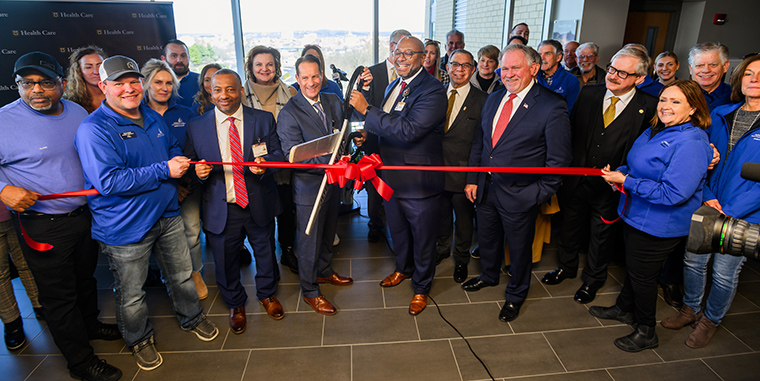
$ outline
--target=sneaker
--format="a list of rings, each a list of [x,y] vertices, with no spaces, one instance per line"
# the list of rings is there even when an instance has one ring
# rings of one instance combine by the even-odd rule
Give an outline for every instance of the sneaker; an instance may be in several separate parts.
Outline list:
[[[218,336],[219,331],[215,324],[204,317],[196,326],[189,331],[195,333],[200,340],[208,342],[213,340]]]
[[[154,370],[162,364],[162,358],[159,352],[156,350],[153,335],[150,338],[132,347],[132,351],[139,368],[146,371]]]
[[[4,325],[4,339],[6,347],[11,351],[16,350],[22,347],[26,342],[25,334],[23,328],[23,321],[21,317],[20,317],[15,320]]]
[[[114,381],[119,380],[122,376],[122,371],[119,369],[109,364],[104,360],[100,359],[95,364],[90,366],[83,370],[79,371],[72,369],[70,371],[70,376],[75,379],[80,380]]]

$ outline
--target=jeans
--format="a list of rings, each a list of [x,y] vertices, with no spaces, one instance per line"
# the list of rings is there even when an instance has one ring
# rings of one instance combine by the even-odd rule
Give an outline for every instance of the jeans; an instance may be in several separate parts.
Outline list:
[[[704,316],[718,325],[730,307],[737,290],[738,280],[742,266],[746,261],[746,257],[721,254],[709,254],[703,255],[686,252],[684,260],[684,304],[692,308],[696,314],[701,310],[700,305],[704,296],[708,268],[707,267],[711,257],[713,258],[713,273],[712,286],[704,310]]]
[[[191,259],[193,272],[200,272],[203,266],[202,259],[200,236],[201,226],[200,213],[201,215],[201,202],[202,188],[199,186],[193,186],[191,189],[192,193],[185,198],[181,204],[181,215],[184,225],[184,230]]]
[[[183,222],[180,216],[158,219],[141,241],[131,244],[115,246],[101,243],[101,250],[108,256],[111,269],[114,275],[117,324],[126,343],[130,347],[149,339],[153,334],[153,328],[148,319],[148,310],[143,285],[146,280],[151,252],[155,253],[158,265],[161,270],[176,316],[183,330],[191,330],[203,319],[202,313],[194,283],[191,277],[192,266],[184,230]]]

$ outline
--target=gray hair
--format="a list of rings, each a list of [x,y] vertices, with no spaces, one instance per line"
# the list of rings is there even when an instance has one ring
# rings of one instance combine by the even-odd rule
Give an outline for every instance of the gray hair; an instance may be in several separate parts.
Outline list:
[[[477,66],[477,64],[474,57],[472,53],[464,49],[457,49],[450,53],[450,58],[452,58],[457,54],[464,54],[470,57],[470,60],[473,65],[473,66]]]
[[[650,57],[643,51],[637,48],[631,47],[625,47],[620,50],[611,58],[610,62],[612,62],[617,58],[623,56],[630,57],[638,60],[635,71],[635,74],[639,76],[645,76],[648,74],[651,63]]]
[[[392,42],[398,43],[401,38],[408,36],[412,35],[411,34],[410,32],[404,29],[397,29],[392,32],[390,36],[389,43],[394,43]]]
[[[145,95],[147,98],[149,89],[155,75],[162,71],[166,71],[171,75],[172,81],[172,97],[178,97],[179,81],[176,75],[169,65],[165,61],[153,58],[144,63],[140,73],[144,76],[144,89]]]
[[[689,50],[688,61],[689,65],[693,67],[693,62],[696,54],[708,53],[717,51],[721,60],[721,64],[725,64],[728,60],[729,52],[727,46],[722,44],[719,42],[716,43],[712,42],[704,42],[696,45]]]
[[[593,42],[587,42],[578,46],[575,51],[576,55],[577,55],[580,50],[585,49],[592,49],[594,53],[594,55],[598,55],[599,47],[598,45]]]
[[[564,55],[564,51],[562,45],[559,41],[552,39],[547,39],[549,40],[544,40],[538,45],[538,49],[539,49],[544,45],[550,45],[554,48],[556,56],[557,55]]]
[[[452,35],[456,35],[459,36],[463,42],[465,38],[464,33],[455,28],[451,30],[445,35],[446,39],[448,39],[448,37]]]
[[[504,55],[507,53],[518,50],[523,52],[529,65],[536,64],[541,65],[541,58],[539,54],[536,50],[531,47],[525,45],[519,44],[512,44],[504,47],[500,53],[499,57],[499,61],[501,61]]]

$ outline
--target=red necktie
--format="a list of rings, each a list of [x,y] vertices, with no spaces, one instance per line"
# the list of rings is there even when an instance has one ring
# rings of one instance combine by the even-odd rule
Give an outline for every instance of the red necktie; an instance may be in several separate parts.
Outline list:
[[[403,98],[403,93],[406,86],[406,82],[402,81],[401,84],[400,90],[398,95],[397,98],[396,102],[401,101],[399,100]]]
[[[240,207],[245,208],[248,204],[248,198],[244,178],[244,166],[233,166],[233,177],[236,202]],[[229,117],[228,119],[230,123],[229,130],[229,137],[232,162],[243,162],[243,158],[240,139],[237,128],[234,123],[235,117]]]
[[[514,94],[510,94],[508,99],[505,103],[501,111],[500,116],[493,133],[492,140],[492,147],[494,147],[499,140],[506,128],[509,122],[511,115],[513,107],[513,99],[518,95]]]

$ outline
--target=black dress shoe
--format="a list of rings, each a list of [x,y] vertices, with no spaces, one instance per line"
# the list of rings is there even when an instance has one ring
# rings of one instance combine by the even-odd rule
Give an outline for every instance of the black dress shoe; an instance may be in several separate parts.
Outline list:
[[[109,324],[98,322],[95,329],[89,332],[88,333],[88,340],[105,340],[110,341],[117,340],[123,338],[116,324]]]
[[[609,307],[593,306],[589,308],[589,313],[593,316],[602,319],[618,320],[622,323],[630,325],[634,324],[634,314],[631,312],[623,312],[616,304],[615,306]]]
[[[516,319],[519,313],[522,303],[518,303],[512,302],[507,301],[501,310],[499,316],[499,320],[503,322],[508,322],[512,321]]]
[[[658,348],[658,338],[656,334],[654,326],[650,326],[638,325],[633,333],[623,337],[619,338],[614,341],[615,346],[624,351],[629,352],[639,352],[646,349]]]
[[[663,296],[667,304],[673,307],[679,308],[682,306],[683,294],[680,287],[678,285],[660,284],[663,291]]]
[[[242,247],[239,256],[239,263],[240,267],[245,267],[249,266],[252,262],[252,256],[251,254],[246,247]]]
[[[93,365],[81,370],[71,369],[70,372],[71,377],[78,380],[83,380],[114,381],[119,380],[122,376],[122,371],[119,369],[109,364],[104,360],[100,359]]]
[[[4,325],[4,339],[6,347],[10,350],[16,350],[22,347],[26,342],[25,335],[23,329],[23,321],[21,317],[20,317],[15,320]]]
[[[45,321],[45,316],[44,309],[41,307],[34,307],[33,310],[35,314],[36,319],[39,320]]]
[[[436,266],[438,265],[444,260],[450,257],[451,254],[449,253],[445,253],[447,254],[438,254],[436,261]]]
[[[368,242],[373,243],[379,242],[381,237],[382,237],[382,233],[380,231],[370,230],[368,233]]]
[[[544,284],[553,285],[559,284],[566,279],[571,279],[575,278],[578,274],[571,274],[564,270],[560,268],[556,268],[556,269],[548,273],[543,276],[542,281]]]
[[[462,289],[469,292],[473,292],[478,291],[483,288],[496,286],[498,284],[490,284],[483,281],[478,277],[474,277],[461,284]]]
[[[292,247],[286,247],[282,249],[282,253],[280,261],[281,265],[288,267],[292,273],[297,274],[299,273],[297,259],[295,255],[292,250]]]
[[[595,299],[596,293],[599,287],[590,285],[591,284],[584,283],[578,290],[575,295],[574,298],[575,301],[582,304],[587,304]]]
[[[480,259],[480,255],[479,246],[476,246],[471,253],[471,257],[474,259]]]
[[[453,279],[458,283],[461,283],[467,278],[468,272],[467,264],[461,263],[455,263],[455,267],[453,275]]]

